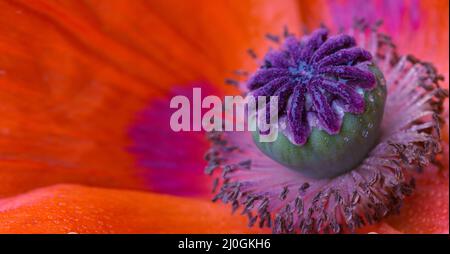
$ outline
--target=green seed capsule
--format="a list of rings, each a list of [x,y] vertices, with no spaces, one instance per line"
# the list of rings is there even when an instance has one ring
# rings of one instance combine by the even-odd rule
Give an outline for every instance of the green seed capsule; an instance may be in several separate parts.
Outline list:
[[[278,162],[307,176],[314,178],[331,178],[340,175],[353,169],[364,159],[376,143],[380,135],[385,102],[387,93],[384,78],[381,72],[375,65],[371,64],[368,69],[376,76],[376,86],[370,90],[364,90],[365,109],[364,113],[358,115],[349,113],[344,114],[342,125],[339,133],[335,135],[331,135],[320,129],[313,128],[307,142],[303,145],[298,145],[291,143],[287,137],[280,131],[275,142],[260,142],[260,136],[258,131],[253,132],[253,137],[254,141],[261,151],[268,156]]]

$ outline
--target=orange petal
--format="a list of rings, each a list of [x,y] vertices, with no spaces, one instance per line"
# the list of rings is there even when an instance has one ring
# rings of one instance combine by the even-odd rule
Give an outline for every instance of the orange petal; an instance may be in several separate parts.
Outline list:
[[[416,185],[417,185],[416,189],[412,196],[406,199],[399,215],[390,217],[387,221],[395,229],[405,233],[448,233],[449,229],[449,179],[448,170],[428,174],[419,178]]]
[[[398,35],[398,43],[402,53],[410,53],[415,55],[421,59],[432,63],[436,66],[439,72],[445,77],[445,81],[441,83],[443,87],[448,87],[449,81],[449,63],[448,59],[449,51],[449,1],[433,0],[428,1],[417,1],[419,5],[418,10],[420,17],[420,21],[416,30],[411,29],[404,35]]]
[[[262,232],[257,229],[248,229],[246,217],[241,216],[233,216],[228,209],[223,206],[204,201],[133,191],[125,191],[87,187],[75,185],[55,185],[55,186],[38,189],[28,193],[0,201],[0,233],[151,233],[249,233]]]
[[[403,232],[398,231],[388,224],[383,222],[382,222],[375,225],[368,226],[358,230],[358,233],[367,234],[400,234]]]
[[[141,177],[149,168],[136,168],[135,157],[126,151],[129,144],[128,128],[135,119],[135,114],[147,106],[153,98],[165,95],[176,85],[186,86],[200,80],[216,85],[222,90],[231,91],[229,87],[222,86],[224,78],[234,70],[246,64],[246,51],[248,47],[260,46],[266,32],[281,31],[284,24],[294,28],[298,20],[294,1],[240,1],[232,5],[227,1],[199,0],[196,4],[186,1],[127,1],[115,0],[87,2],[75,1],[44,1],[40,0],[22,1],[7,0],[0,2],[0,114],[0,198],[28,190],[57,183],[78,183],[98,186],[141,189],[150,189]]]

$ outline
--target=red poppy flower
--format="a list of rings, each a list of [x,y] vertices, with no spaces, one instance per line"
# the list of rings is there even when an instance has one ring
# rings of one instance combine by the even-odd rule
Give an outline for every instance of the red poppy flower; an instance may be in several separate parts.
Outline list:
[[[400,54],[411,54],[433,64],[445,79],[441,86],[448,86],[448,1],[360,1],[356,0],[290,1],[176,1],[45,1],[37,0],[27,1],[5,0],[0,3],[0,127],[0,233],[257,233],[270,231],[248,226],[247,218],[230,212],[230,208],[211,202],[211,179],[202,173],[206,164],[203,155],[209,148],[209,142],[202,132],[176,133],[169,128],[169,101],[172,96],[181,94],[190,95],[193,86],[202,87],[204,93],[220,95],[239,93],[235,87],[225,85],[223,81],[236,69],[256,69],[246,53],[250,47],[260,56],[271,46],[265,35],[280,33],[285,25],[292,31],[312,30],[322,23],[331,29],[350,28],[355,17],[374,22],[381,18],[385,23],[380,29],[391,36]],[[441,130],[443,153],[437,157],[437,166],[431,166],[418,176],[414,193],[404,200],[399,214],[383,219],[381,223],[361,228],[359,232],[400,233],[449,233],[448,119],[448,101],[445,101],[445,125]]]

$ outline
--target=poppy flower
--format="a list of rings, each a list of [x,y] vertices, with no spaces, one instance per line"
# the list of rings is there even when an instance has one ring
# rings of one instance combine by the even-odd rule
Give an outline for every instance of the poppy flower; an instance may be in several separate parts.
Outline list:
[[[443,111],[435,120],[441,124],[440,139],[430,138],[428,143],[410,137],[413,142],[422,144],[414,147],[410,160],[424,160],[406,166],[423,166],[420,173],[414,173],[415,182],[406,179],[387,178],[402,185],[401,189],[387,189],[396,202],[388,206],[390,214],[365,226],[357,220],[325,221],[328,226],[339,224],[339,229],[352,229],[362,233],[448,233],[448,100],[442,105],[444,87],[448,86],[448,1],[361,1],[357,0],[283,1],[186,1],[40,1],[5,0],[0,3],[0,129],[0,233],[249,233],[288,232],[291,224],[301,229],[298,219],[289,224],[290,211],[285,207],[289,200],[298,205],[296,190],[287,190],[280,181],[293,175],[297,189],[318,188],[317,181],[306,184],[294,171],[282,171],[277,175],[260,167],[255,171],[234,171],[220,159],[211,169],[211,146],[223,150],[223,139],[242,148],[250,139],[235,133],[173,132],[168,122],[173,111],[169,106],[170,99],[177,95],[192,96],[192,87],[201,87],[203,94],[232,95],[243,93],[238,88],[223,83],[232,75],[246,82],[237,69],[254,71],[261,67],[247,53],[260,59],[271,48],[277,48],[286,27],[300,38],[310,38],[309,32],[323,25],[332,33],[351,30],[356,19],[373,26],[380,18],[384,23],[375,31],[391,36],[385,42],[392,58],[386,59],[374,54],[376,59],[384,59],[385,66],[379,66],[386,76],[403,58],[404,64],[419,64],[427,74],[412,72],[411,80],[429,82],[431,73],[440,82],[426,83],[421,93],[401,94],[398,101],[387,99],[388,107],[398,110],[385,112],[385,117],[393,121],[413,113],[401,107],[421,96],[434,111]],[[205,165],[215,177],[218,173],[230,176],[236,184],[248,178],[258,191],[267,187],[263,181],[268,172],[280,189],[270,203],[275,205],[261,214],[249,213],[245,216],[230,211],[235,208],[255,210],[248,200],[231,200],[231,206],[211,201],[233,197],[233,186],[204,174]],[[243,155],[230,148],[225,156],[245,168],[248,164],[239,164],[249,158],[262,164],[275,162],[264,156],[252,142]],[[357,35],[372,34],[368,25],[353,30],[358,45],[370,45],[371,38]],[[362,104],[354,103],[359,97],[353,95],[347,109],[355,113],[362,112]],[[264,199],[254,198],[254,206],[264,207]],[[294,135],[300,145],[310,136]],[[323,231],[321,227],[308,227],[304,232]],[[415,130],[435,128],[414,123]],[[372,86],[372,75],[364,75],[368,87]],[[342,125],[331,125],[326,129],[333,133]],[[351,203],[370,196],[351,197]],[[441,153],[432,149],[430,145],[442,147]],[[386,189],[377,188],[378,197]],[[249,225],[260,223],[264,228]],[[267,228],[269,216],[273,223]],[[432,151],[434,156],[423,155]],[[362,214],[354,213],[352,219]]]

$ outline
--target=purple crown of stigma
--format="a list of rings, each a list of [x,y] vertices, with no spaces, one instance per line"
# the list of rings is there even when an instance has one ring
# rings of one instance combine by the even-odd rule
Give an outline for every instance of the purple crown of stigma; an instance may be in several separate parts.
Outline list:
[[[311,125],[308,120],[311,114],[315,116],[318,126],[331,135],[339,133],[342,122],[342,118],[334,104],[340,105],[341,111],[356,114],[362,114],[365,109],[364,95],[357,93],[357,89],[372,89],[376,84],[375,76],[363,64],[372,59],[371,53],[356,46],[355,39],[349,35],[341,34],[329,37],[326,29],[322,28],[316,30],[305,39],[299,40],[293,36],[288,36],[279,50],[269,50],[264,59],[264,63],[248,81],[247,86],[253,96],[279,96],[278,115],[282,116],[287,115],[287,127],[292,142],[301,145],[305,144],[311,131]]]

